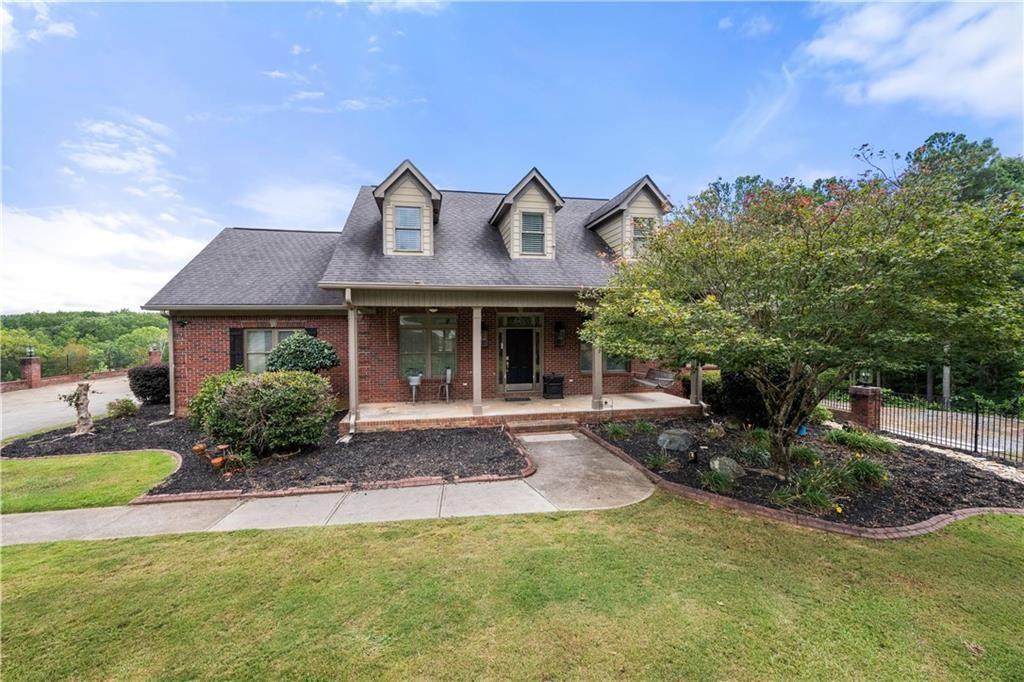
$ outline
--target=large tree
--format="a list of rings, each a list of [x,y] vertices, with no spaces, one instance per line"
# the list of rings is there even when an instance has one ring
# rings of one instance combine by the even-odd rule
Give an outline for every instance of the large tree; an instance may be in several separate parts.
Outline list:
[[[1018,193],[979,202],[961,201],[951,175],[922,173],[910,164],[893,178],[874,172],[855,181],[829,180],[807,187],[790,180],[773,182],[747,177],[733,183],[716,182],[677,213],[675,220],[656,236],[641,259],[620,264],[609,286],[582,308],[592,316],[581,331],[583,338],[613,353],[682,365],[693,358],[744,371],[756,386],[767,409],[773,461],[782,472],[789,473],[789,449],[798,428],[826,393],[859,368],[903,369],[915,366],[942,344],[1024,343],[1024,296],[1012,274],[1018,267],[1024,235],[1024,207]]]

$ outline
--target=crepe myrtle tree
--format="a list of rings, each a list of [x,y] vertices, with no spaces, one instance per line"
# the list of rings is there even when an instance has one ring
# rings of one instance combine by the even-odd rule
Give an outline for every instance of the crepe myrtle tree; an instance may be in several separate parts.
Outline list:
[[[917,366],[936,346],[965,347],[998,339],[1005,344],[1024,344],[1024,295],[1013,277],[1024,241],[1024,206],[1018,193],[984,203],[958,201],[943,178],[904,172],[891,177],[874,170],[855,181],[831,179],[808,187],[788,179],[776,183],[749,176],[730,183],[718,181],[692,200],[656,235],[640,259],[619,263],[607,289],[596,292],[580,306],[589,316],[580,337],[613,353],[681,366],[690,360],[711,361],[743,372],[754,383],[768,412],[772,464],[782,476],[790,476],[790,447],[798,429],[821,399],[859,368],[903,369]]]

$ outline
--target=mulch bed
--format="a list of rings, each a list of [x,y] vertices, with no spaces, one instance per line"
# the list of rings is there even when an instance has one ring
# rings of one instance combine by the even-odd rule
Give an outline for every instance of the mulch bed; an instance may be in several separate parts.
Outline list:
[[[975,507],[1024,507],[1024,485],[1007,480],[934,452],[903,446],[895,453],[862,453],[886,466],[890,476],[889,485],[879,488],[864,487],[839,499],[843,511],[791,508],[787,510],[839,523],[874,528],[908,525],[959,509]],[[657,429],[652,433],[630,433],[626,438],[610,439],[606,424],[595,430],[604,439],[620,448],[642,464],[650,453],[660,452],[656,436],[666,428],[684,428],[697,438],[697,461],[693,463],[680,461],[676,470],[655,472],[666,480],[701,490],[699,472],[708,470],[710,459],[718,454],[740,459],[733,452],[746,442],[743,432],[727,432],[721,439],[708,439],[703,436],[711,422],[686,419],[654,420]],[[771,508],[781,508],[767,501],[771,490],[783,484],[779,479],[748,470],[724,495]],[[799,439],[799,444],[812,446],[821,452],[824,464],[839,465],[854,456],[854,450],[823,440],[827,428],[812,427],[808,436]]]
[[[74,430],[69,428],[10,442],[0,450],[2,457],[26,457],[146,449],[166,449],[181,453],[183,462],[179,470],[151,490],[149,494],[220,491],[265,492],[287,489],[351,484],[355,489],[373,482],[420,477],[440,477],[446,480],[484,475],[517,476],[528,464],[505,434],[498,428],[466,428],[395,432],[357,433],[349,444],[336,444],[337,419],[332,420],[319,447],[306,450],[286,459],[264,458],[252,468],[226,478],[214,471],[207,460],[192,453],[191,447],[204,437],[191,428],[187,419],[175,419],[167,423],[150,426],[152,422],[166,419],[167,407],[143,406],[138,416],[121,419],[97,421],[94,434],[72,438],[57,438]]]

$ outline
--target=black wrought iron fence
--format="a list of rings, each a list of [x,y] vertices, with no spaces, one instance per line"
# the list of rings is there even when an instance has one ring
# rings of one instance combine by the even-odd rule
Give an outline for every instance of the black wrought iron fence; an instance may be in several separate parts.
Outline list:
[[[832,389],[822,401],[822,405],[831,410],[849,411],[850,407],[850,401],[849,390],[847,386],[843,386]]]
[[[1002,405],[987,404],[977,400],[958,399],[949,405],[928,401],[924,397],[884,390],[879,417],[880,430],[899,436],[910,438],[940,446],[1007,460],[1019,464],[1024,464],[1024,397]]]

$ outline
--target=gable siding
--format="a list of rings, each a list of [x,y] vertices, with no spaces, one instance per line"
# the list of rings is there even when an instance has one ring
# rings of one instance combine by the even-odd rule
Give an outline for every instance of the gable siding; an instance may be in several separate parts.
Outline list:
[[[655,218],[659,226],[661,221],[662,213],[659,203],[649,190],[643,189],[627,207],[624,216],[625,220],[623,232],[628,235],[623,246],[623,255],[628,258],[634,257],[633,246],[633,217],[646,217]]]
[[[599,236],[616,255],[622,255],[623,241],[623,218],[621,214],[617,214],[598,226],[595,230]]]
[[[385,194],[383,217],[384,241],[384,250],[386,255],[433,255],[433,234],[432,208],[429,192],[416,180],[408,174]],[[413,253],[395,250],[394,211],[395,206],[415,206],[421,208],[422,252]]]
[[[511,244],[510,255],[514,258],[532,258],[536,259],[545,258],[550,259],[554,258],[555,250],[554,236],[555,232],[555,220],[554,201],[535,182],[531,182],[519,195],[514,201],[511,212],[511,223],[510,228]],[[543,213],[545,217],[545,255],[525,255],[521,253],[521,229],[523,212],[532,213]]]

